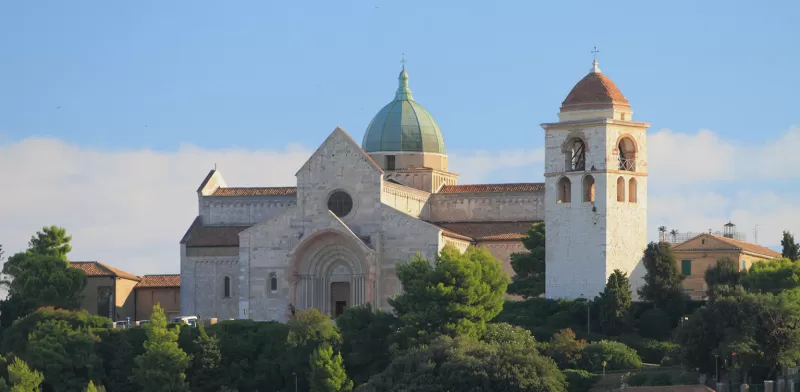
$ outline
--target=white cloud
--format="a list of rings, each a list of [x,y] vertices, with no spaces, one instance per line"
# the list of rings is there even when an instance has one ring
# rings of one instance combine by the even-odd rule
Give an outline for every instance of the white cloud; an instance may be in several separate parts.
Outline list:
[[[174,273],[178,271],[178,242],[197,212],[196,189],[209,169],[216,163],[230,186],[275,186],[295,184],[294,173],[312,153],[312,149],[297,144],[274,150],[220,149],[211,150],[185,144],[176,151],[162,152],[145,149],[133,150],[99,150],[72,145],[56,139],[31,138],[17,142],[0,142],[0,164],[4,188],[0,201],[0,240],[8,254],[25,249],[29,237],[43,226],[54,224],[66,227],[73,236],[72,260],[100,260],[136,274]],[[651,238],[657,236],[656,227],[662,224],[685,231],[717,230],[730,219],[746,230],[751,241],[754,224],[760,224],[759,243],[773,245],[779,241],[781,230],[789,229],[800,233],[800,204],[788,189],[779,189],[781,179],[799,177],[800,154],[785,154],[784,151],[800,151],[800,128],[793,128],[780,138],[757,146],[740,146],[709,131],[686,134],[664,130],[652,133],[649,139],[650,177],[649,221]],[[542,181],[542,148],[499,151],[462,151],[451,154],[451,170],[460,174],[462,183],[523,181]],[[756,180],[771,179],[776,186],[752,185]],[[756,159],[765,158],[770,163],[755,165]]]

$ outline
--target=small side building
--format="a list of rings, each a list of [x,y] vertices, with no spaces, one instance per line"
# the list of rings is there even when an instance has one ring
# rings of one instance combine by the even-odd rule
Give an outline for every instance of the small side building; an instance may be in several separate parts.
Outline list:
[[[142,279],[135,275],[96,261],[77,261],[70,263],[70,267],[82,270],[88,278],[87,284],[83,292],[82,308],[93,314],[108,317],[114,321],[124,320],[128,317],[134,318],[135,307],[132,292],[135,287]]]
[[[176,274],[172,275],[148,275],[142,276],[141,281],[135,286],[135,321],[150,320],[153,307],[157,302],[163,309],[168,319],[180,316],[180,275]]]
[[[738,271],[748,270],[755,263],[781,258],[781,253],[765,247],[733,238],[732,232],[720,235],[708,233],[700,234],[674,246],[673,250],[681,272],[686,277],[683,283],[684,292],[694,300],[705,300],[708,288],[705,282],[705,270],[716,265],[717,260],[727,257],[736,263]]]

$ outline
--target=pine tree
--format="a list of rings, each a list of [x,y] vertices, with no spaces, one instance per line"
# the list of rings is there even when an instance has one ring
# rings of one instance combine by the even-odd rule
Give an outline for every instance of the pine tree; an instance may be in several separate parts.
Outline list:
[[[639,296],[645,301],[666,312],[676,324],[683,311],[686,302],[686,298],[682,291],[682,283],[683,277],[678,268],[676,259],[671,247],[668,243],[664,242],[657,243],[651,242],[644,251],[643,261],[646,271],[644,278],[644,284],[638,290]]]
[[[630,319],[629,314],[632,298],[629,278],[626,273],[619,270],[615,270],[608,278],[607,284],[604,290],[596,300],[598,304],[600,312],[600,323],[603,330],[606,334],[615,335],[622,333],[628,327]]]
[[[334,354],[333,350],[329,345],[323,344],[311,355],[310,362],[311,371],[310,380],[310,392],[338,392],[351,391],[353,387],[353,381],[348,379],[344,368],[342,358],[340,353]]]
[[[136,366],[134,370],[133,380],[143,391],[158,392],[189,392],[185,373],[191,358],[177,345],[178,329],[167,329],[166,315],[158,303],[153,308],[151,322],[146,325],[147,339],[144,344],[145,352],[135,359]]]
[[[218,338],[213,336],[208,335],[203,324],[198,322],[198,331],[200,336],[194,341],[197,348],[193,360],[193,367],[194,371],[190,381],[192,391],[202,392],[206,391],[211,392],[217,392],[222,390],[224,370],[221,365],[222,359]]]
[[[537,297],[543,293],[545,289],[545,224],[540,222],[532,225],[528,232],[527,237],[522,241],[527,251],[512,254],[510,262],[515,274],[507,288],[509,294],[519,295],[525,298],[533,297]]]
[[[783,239],[781,240],[782,250],[782,257],[786,258],[792,261],[797,261],[800,257],[800,245],[794,239],[793,235],[787,231],[783,231]]]
[[[11,392],[38,392],[44,379],[43,375],[38,371],[30,369],[26,362],[16,357],[14,361],[8,368],[9,381],[13,385],[10,389]]]

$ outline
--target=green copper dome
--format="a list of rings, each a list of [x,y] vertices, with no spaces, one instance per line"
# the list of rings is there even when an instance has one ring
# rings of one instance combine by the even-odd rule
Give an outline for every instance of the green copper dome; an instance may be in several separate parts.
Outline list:
[[[382,108],[373,119],[369,125],[363,139],[362,148],[367,152],[420,152],[445,154],[445,148],[443,138],[439,127],[431,115],[420,105],[414,101],[411,91],[408,86],[408,75],[403,68],[399,76],[399,86],[394,100]]]

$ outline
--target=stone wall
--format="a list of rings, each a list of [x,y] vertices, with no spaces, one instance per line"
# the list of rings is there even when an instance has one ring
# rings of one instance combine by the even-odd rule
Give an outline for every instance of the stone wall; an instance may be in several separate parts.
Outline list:
[[[252,225],[277,215],[296,204],[296,198],[292,196],[258,196],[238,197],[222,196],[218,197],[210,196],[200,197],[200,213],[203,225]]]
[[[544,220],[544,192],[499,192],[497,193],[468,193],[432,194],[430,200],[430,220],[436,222],[483,221],[511,221]]]
[[[430,193],[409,187],[392,183],[384,180],[382,187],[381,202],[408,215],[422,219],[427,219],[429,215],[429,210],[428,201],[431,195]]]
[[[511,254],[521,252],[525,252],[526,250],[521,241],[485,241],[477,243],[477,246],[481,246],[487,248],[494,257],[501,261],[503,270],[509,277],[513,276],[514,272],[510,262]]]

